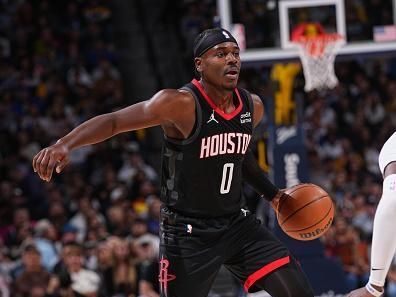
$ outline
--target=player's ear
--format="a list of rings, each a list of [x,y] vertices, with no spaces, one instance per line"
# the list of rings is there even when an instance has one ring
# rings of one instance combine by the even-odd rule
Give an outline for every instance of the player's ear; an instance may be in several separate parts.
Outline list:
[[[201,57],[197,57],[194,59],[195,67],[196,71],[199,73],[201,73],[202,69],[202,59]]]

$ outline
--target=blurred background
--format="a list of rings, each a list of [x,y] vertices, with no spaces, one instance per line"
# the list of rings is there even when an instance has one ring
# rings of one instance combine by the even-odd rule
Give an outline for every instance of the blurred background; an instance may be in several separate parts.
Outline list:
[[[0,0],[0,296],[32,297],[55,296],[117,297],[158,296],[158,266],[159,174],[162,132],[156,128],[125,133],[103,143],[74,151],[69,166],[49,183],[41,181],[31,168],[32,157],[42,148],[51,144],[82,122],[96,115],[112,111],[149,98],[161,88],[179,88],[193,78],[192,44],[196,35],[204,29],[222,25],[232,31],[246,50],[242,53],[243,67],[239,85],[259,95],[266,106],[266,115],[255,136],[254,148],[261,166],[281,189],[300,182],[313,182],[329,192],[337,207],[335,220],[327,233],[318,240],[302,242],[288,238],[279,228],[270,207],[246,185],[244,193],[246,206],[284,241],[300,261],[318,296],[338,296],[367,283],[369,270],[369,257],[374,213],[382,191],[382,179],[377,163],[380,147],[396,129],[396,55],[395,4],[393,0],[376,0],[314,1],[307,6],[284,8],[287,16],[279,18],[280,1],[260,0],[175,0]],[[300,22],[320,22],[327,31],[340,33],[346,42],[335,61],[335,72],[340,83],[333,89],[304,92],[305,81],[297,50],[285,48],[281,40],[290,40],[290,33]],[[227,271],[222,269],[210,293],[211,297],[241,297],[246,295]],[[396,260],[390,270],[386,285],[388,297],[396,296]]]

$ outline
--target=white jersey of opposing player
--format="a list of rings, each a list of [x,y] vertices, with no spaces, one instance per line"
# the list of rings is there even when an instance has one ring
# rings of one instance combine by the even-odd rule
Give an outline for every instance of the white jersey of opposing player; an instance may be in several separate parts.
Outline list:
[[[379,166],[382,174],[384,174],[384,170],[387,165],[392,162],[396,161],[396,131],[384,144],[379,155]]]

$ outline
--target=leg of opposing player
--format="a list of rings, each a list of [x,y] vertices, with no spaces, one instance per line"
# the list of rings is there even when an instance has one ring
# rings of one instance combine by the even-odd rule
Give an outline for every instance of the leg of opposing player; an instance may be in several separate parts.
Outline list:
[[[396,237],[391,235],[394,233],[394,227],[396,224],[396,174],[391,174],[384,179],[383,186],[383,194],[375,214],[372,244],[371,255],[371,266],[369,282],[365,287],[351,292],[348,296],[351,297],[370,297],[374,296],[378,297],[383,295],[383,288],[390,265],[396,249]]]
[[[371,255],[371,266],[369,282],[365,287],[353,291],[347,296],[352,297],[363,297],[382,296],[384,292],[383,288],[390,265],[396,250],[396,236],[394,236],[394,227],[396,224],[396,161],[396,132],[387,140],[382,149],[379,156],[379,166],[384,176],[382,196],[377,208],[374,221]]]

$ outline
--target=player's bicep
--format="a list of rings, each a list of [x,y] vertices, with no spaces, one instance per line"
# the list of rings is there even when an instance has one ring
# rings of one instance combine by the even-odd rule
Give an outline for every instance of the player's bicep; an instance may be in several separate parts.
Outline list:
[[[128,131],[161,125],[172,121],[172,116],[170,102],[169,94],[163,91],[160,91],[150,99],[130,106],[112,113],[112,117],[115,134]]]

